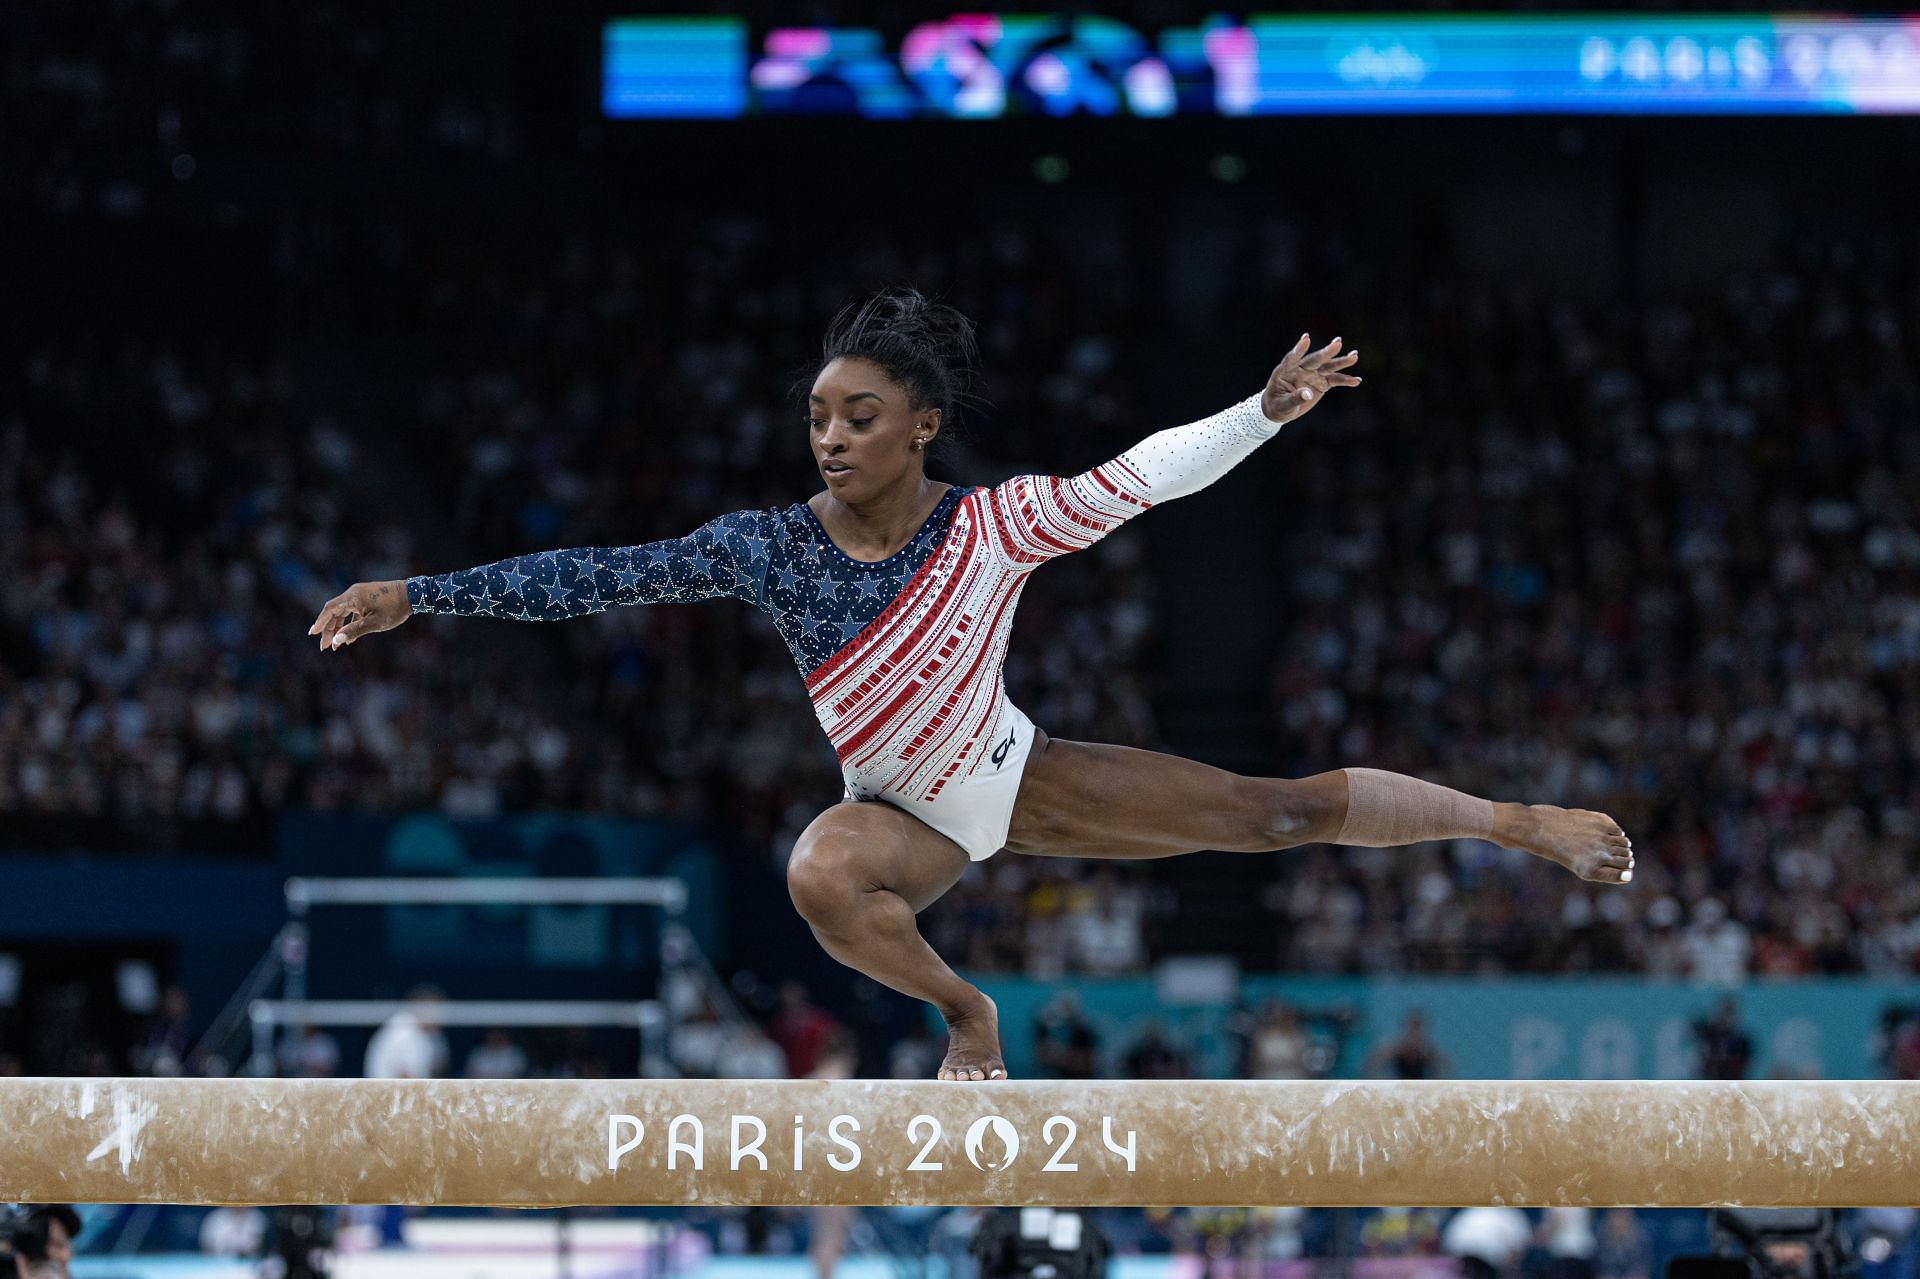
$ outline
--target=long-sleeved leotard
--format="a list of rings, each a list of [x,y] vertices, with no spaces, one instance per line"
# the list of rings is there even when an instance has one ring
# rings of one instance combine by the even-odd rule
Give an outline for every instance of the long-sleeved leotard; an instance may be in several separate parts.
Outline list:
[[[1280,428],[1264,416],[1258,395],[1200,422],[1157,432],[1112,460],[1074,477],[1022,475],[991,488],[953,487],[902,550],[881,562],[855,561],[836,548],[806,503],[718,516],[688,536],[635,546],[544,551],[438,576],[411,576],[405,585],[413,611],[548,621],[581,616],[617,605],[732,597],[748,601],[769,614],[802,673],[818,718],[838,753],[849,789],[860,798],[930,799],[977,764],[1008,707],[1001,671],[1014,610],[1030,571],[1050,558],[1087,547],[1150,505],[1197,491],[1219,478]]]

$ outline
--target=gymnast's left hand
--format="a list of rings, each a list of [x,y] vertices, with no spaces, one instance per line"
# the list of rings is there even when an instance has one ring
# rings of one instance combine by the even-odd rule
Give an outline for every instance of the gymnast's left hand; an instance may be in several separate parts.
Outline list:
[[[1327,391],[1334,387],[1360,385],[1362,380],[1345,372],[1356,363],[1359,355],[1357,350],[1341,355],[1342,341],[1338,336],[1320,350],[1309,351],[1310,336],[1304,333],[1272,373],[1261,399],[1262,412],[1272,422],[1285,423],[1301,416],[1321,401]]]

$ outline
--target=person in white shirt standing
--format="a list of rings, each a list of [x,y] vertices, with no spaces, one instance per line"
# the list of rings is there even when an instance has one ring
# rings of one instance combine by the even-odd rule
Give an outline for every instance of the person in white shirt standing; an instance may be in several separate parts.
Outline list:
[[[363,1074],[368,1079],[425,1079],[446,1075],[449,1058],[447,1044],[439,1026],[440,1007],[445,998],[442,992],[432,986],[419,986],[409,993],[407,1006],[396,1012],[375,1033],[368,1044]]]

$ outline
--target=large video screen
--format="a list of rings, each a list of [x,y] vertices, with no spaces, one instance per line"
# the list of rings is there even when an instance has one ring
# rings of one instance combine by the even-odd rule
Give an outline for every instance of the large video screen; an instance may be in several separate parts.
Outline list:
[[[963,14],[922,23],[893,38],[862,27],[754,27],[728,17],[630,18],[609,21],[603,32],[603,112],[614,118],[723,118],[812,115],[906,118],[1434,113],[1913,113],[1920,110],[1920,17],[1776,16],[1537,16],[1259,15],[1149,31],[1100,16]]]

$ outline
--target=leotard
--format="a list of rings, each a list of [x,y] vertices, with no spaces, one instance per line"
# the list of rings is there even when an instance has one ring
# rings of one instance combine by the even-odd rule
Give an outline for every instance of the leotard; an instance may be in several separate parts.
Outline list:
[[[541,621],[578,617],[619,605],[734,597],[766,612],[797,663],[821,725],[838,755],[850,797],[887,800],[912,812],[932,803],[993,753],[1018,715],[1006,697],[1002,668],[1015,607],[1031,571],[1051,558],[1083,549],[1155,503],[1195,492],[1216,480],[1278,431],[1253,397],[1201,421],[1157,432],[1111,460],[1076,476],[1020,475],[992,487],[954,486],[900,552],[878,562],[857,561],[837,549],[807,504],[723,514],[683,537],[630,546],[548,550],[450,573],[406,579],[412,611]]]

